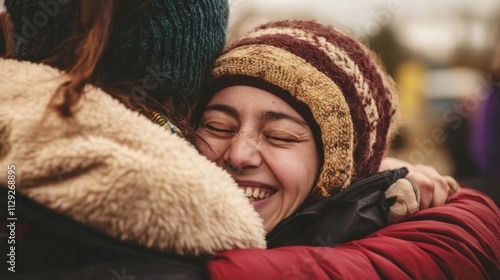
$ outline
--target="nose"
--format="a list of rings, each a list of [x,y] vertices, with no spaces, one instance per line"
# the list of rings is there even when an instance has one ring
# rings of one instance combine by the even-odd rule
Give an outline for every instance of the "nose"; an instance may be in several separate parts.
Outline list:
[[[232,168],[227,168],[229,172],[234,172],[239,171],[253,167],[258,167],[262,162],[262,158],[260,153],[258,149],[258,140],[251,138],[246,135],[242,134],[237,134],[232,140],[231,144],[226,151],[224,155],[224,161]]]

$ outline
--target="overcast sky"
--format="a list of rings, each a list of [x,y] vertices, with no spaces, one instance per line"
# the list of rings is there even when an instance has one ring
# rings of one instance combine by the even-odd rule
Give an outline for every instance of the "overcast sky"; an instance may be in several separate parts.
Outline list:
[[[500,7],[500,1],[495,0],[393,0],[306,0],[230,0],[234,12],[237,14],[241,8],[250,7],[256,9],[265,14],[280,14],[285,15],[298,12],[311,14],[311,16],[321,18],[331,18],[346,25],[355,26],[364,26],[366,22],[371,20],[378,14],[382,13],[386,10],[396,17],[432,17],[436,16],[445,17],[449,16],[460,10],[466,10],[474,15],[483,16],[488,16],[495,12],[498,12]]]
[[[242,19],[242,15],[246,9],[257,15],[256,19],[250,20],[247,25],[256,25],[274,19],[284,19],[296,17],[303,17],[342,27],[357,36],[365,39],[376,35],[381,27],[390,25],[396,32],[402,44],[436,61],[445,60],[453,53],[453,49],[465,40],[472,48],[483,49],[491,48],[498,33],[498,24],[494,24],[493,19],[500,17],[500,0],[494,0],[353,0],[231,0],[231,24]]]

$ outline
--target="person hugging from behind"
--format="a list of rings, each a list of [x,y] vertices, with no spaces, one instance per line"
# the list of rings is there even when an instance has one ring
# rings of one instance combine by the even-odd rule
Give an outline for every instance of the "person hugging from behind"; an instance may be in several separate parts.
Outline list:
[[[190,103],[197,98],[213,62],[224,46],[229,8],[226,0],[105,0],[78,0],[60,1],[6,0],[7,22],[1,22],[8,39],[7,58],[0,59],[0,164],[4,169],[0,174],[0,206],[7,210],[7,196],[12,180],[7,180],[7,165],[15,169],[15,190],[17,227],[15,275],[2,266],[0,279],[8,277],[58,279],[110,279],[125,274],[140,278],[168,278],[184,273],[192,278],[203,278],[206,256],[234,248],[266,247],[261,220],[234,183],[229,175],[197,152],[190,143],[175,133],[180,130],[189,131],[187,124]],[[165,129],[150,120],[159,114],[166,116]],[[0,250],[7,253],[7,242],[1,242]],[[1,262],[5,266],[9,257],[2,253]],[[7,211],[2,212],[2,221],[6,221]]]

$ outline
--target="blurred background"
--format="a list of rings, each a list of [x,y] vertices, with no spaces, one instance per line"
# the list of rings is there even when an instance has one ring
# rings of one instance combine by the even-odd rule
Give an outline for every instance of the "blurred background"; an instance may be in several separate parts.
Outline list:
[[[400,135],[393,141],[389,155],[415,164],[425,164],[433,166],[442,174],[452,175],[461,181],[484,191],[500,205],[500,153],[495,154],[496,170],[481,170],[481,164],[486,152],[479,134],[484,134],[484,125],[478,120],[493,86],[500,87],[493,80],[492,62],[500,44],[500,0],[442,0],[438,1],[428,0],[314,0],[232,0],[229,34],[229,41],[234,40],[259,24],[278,19],[313,19],[319,22],[333,25],[363,41],[379,54],[399,87],[403,121]],[[500,125],[489,129],[500,130]]]
[[[414,164],[426,164],[435,167],[440,173],[454,176],[461,181],[483,190],[500,204],[500,148],[499,141],[493,143],[494,148],[486,148],[485,139],[500,139],[500,104],[496,114],[497,124],[486,128],[480,117],[485,118],[484,107],[490,102],[492,89],[496,87],[497,101],[500,101],[500,66],[492,71],[492,63],[497,52],[500,59],[500,0],[419,0],[229,0],[231,9],[228,40],[232,41],[261,23],[281,19],[312,19],[335,26],[363,41],[380,55],[388,70],[399,86],[403,120],[401,132],[392,143],[389,155]],[[497,138],[490,137],[491,132],[498,134]],[[0,0],[0,11],[4,0]]]

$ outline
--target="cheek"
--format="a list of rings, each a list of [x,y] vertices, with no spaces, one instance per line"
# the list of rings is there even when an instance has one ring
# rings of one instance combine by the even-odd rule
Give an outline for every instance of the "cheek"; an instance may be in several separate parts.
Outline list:
[[[198,134],[207,142],[205,142],[200,139],[196,139],[195,144],[198,149],[200,152],[202,154],[209,159],[209,160],[214,161],[218,160],[223,154],[227,145],[227,141],[225,140],[216,139],[212,137],[208,137],[202,133]]]
[[[268,153],[271,168],[274,174],[284,188],[285,193],[295,196],[300,200],[301,200],[307,196],[312,188],[318,172],[318,162],[314,155],[309,155],[301,152],[293,151],[281,151],[283,152]]]

